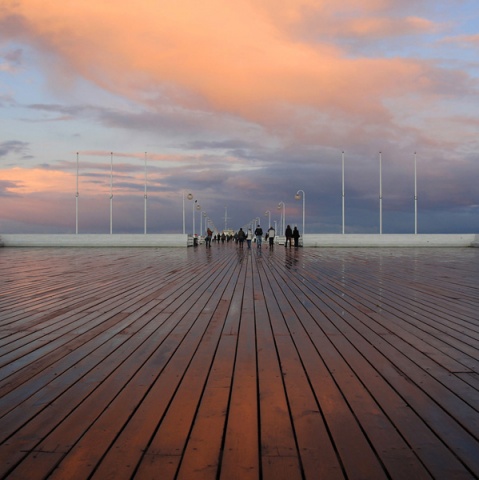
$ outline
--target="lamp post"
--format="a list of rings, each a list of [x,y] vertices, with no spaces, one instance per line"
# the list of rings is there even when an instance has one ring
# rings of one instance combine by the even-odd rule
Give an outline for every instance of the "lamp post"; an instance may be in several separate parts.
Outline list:
[[[200,203],[199,205],[197,202],[197,200],[195,200],[196,208],[196,210],[200,211],[201,209]],[[193,210],[193,229],[195,230],[195,210]],[[200,231],[201,229],[201,217],[200,215]],[[195,231],[193,232],[195,235]],[[201,231],[200,234],[201,236]]]
[[[286,226],[285,217],[285,203],[282,201],[278,203],[278,209],[281,209],[282,206],[281,226],[282,230],[282,235],[284,235],[285,230]]]
[[[271,226],[271,213],[268,209],[265,213],[265,216],[268,216],[268,228],[272,227]]]
[[[185,219],[185,194],[183,190],[182,195],[182,216],[183,230],[183,234],[187,233],[186,232]]]
[[[203,217],[206,217],[206,213],[202,211],[199,213],[200,217],[200,237],[202,237],[203,233]],[[206,232],[206,226],[205,228],[205,234]]]
[[[303,199],[302,206],[302,231],[303,239],[304,241],[305,227],[305,192],[302,190],[298,190],[295,196],[295,199],[298,200],[301,198],[300,193],[302,194],[302,201]]]
[[[196,229],[195,228],[195,204],[193,201],[193,230]],[[193,194],[191,193],[187,193],[189,194],[185,197],[189,200],[193,200]],[[194,232],[192,234],[193,236],[195,232],[193,231]]]
[[[207,219],[208,221],[207,213],[205,212],[202,213],[204,220],[204,231],[206,237],[207,229]]]

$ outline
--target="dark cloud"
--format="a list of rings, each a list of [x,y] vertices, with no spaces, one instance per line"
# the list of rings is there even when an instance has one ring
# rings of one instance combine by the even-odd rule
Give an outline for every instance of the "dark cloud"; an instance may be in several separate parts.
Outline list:
[[[30,144],[26,142],[14,140],[2,142],[0,144],[0,157],[5,157],[11,154],[21,155],[24,159],[29,151]]]
[[[228,139],[220,141],[216,140],[209,141],[199,140],[189,142],[183,145],[185,149],[192,150],[224,150],[231,151],[247,149],[256,147],[256,145],[241,139]]]
[[[19,48],[14,49],[0,54],[0,71],[6,71],[12,73],[16,72],[23,64],[23,49]]]
[[[15,182],[0,180],[0,197],[9,197],[17,195],[13,192],[17,185]]]
[[[29,30],[28,22],[23,16],[15,14],[9,14],[2,16],[0,14],[0,38],[10,39],[14,38],[18,39],[23,37],[28,34]]]

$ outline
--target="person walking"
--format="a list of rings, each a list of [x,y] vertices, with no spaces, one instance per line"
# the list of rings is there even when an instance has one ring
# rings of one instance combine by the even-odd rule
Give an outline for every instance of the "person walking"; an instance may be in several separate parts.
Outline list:
[[[290,225],[287,225],[287,227],[285,231],[285,247],[287,247],[289,241],[289,245],[291,248],[292,235],[293,233],[291,228]]]
[[[251,244],[253,236],[252,230],[250,229],[248,229],[246,235],[246,239],[248,247],[248,249],[251,249]]]
[[[242,228],[240,228],[237,234],[237,237],[240,249],[241,248],[243,248],[245,237],[246,239],[246,235]]]
[[[295,226],[292,233],[292,236],[294,240],[294,246],[296,249],[299,245],[299,239],[301,235],[300,234],[298,230],[297,226]]]
[[[254,234],[255,232],[257,248],[261,248],[262,244],[262,239],[263,231],[260,225],[258,223],[257,229],[256,227]]]
[[[207,233],[205,237],[205,246],[207,247],[211,247],[211,242],[213,233],[209,227],[207,230]]]
[[[268,238],[269,242],[269,247],[272,248],[273,248],[274,244],[275,234],[275,229],[271,226],[270,226],[267,233]]]

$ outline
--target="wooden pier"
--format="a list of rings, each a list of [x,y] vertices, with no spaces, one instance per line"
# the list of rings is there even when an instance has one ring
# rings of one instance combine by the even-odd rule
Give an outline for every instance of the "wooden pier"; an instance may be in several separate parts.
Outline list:
[[[23,479],[241,479],[471,479],[479,477],[479,248],[325,249],[275,247],[250,250],[229,243],[188,249],[152,248],[0,248],[0,478]]]

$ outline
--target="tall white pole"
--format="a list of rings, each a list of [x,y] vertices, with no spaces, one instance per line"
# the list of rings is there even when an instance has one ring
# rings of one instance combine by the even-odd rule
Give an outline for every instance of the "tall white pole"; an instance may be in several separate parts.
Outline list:
[[[113,166],[113,152],[111,152],[111,162],[110,181],[110,234],[112,234],[113,218],[113,199],[112,186]]]
[[[145,152],[145,159],[144,157],[145,165],[145,177],[144,196],[144,234],[148,233],[147,232],[147,152]]]
[[[302,192],[303,196],[303,229],[302,233],[303,237],[303,241],[304,241],[305,229],[305,193],[304,191]]]
[[[298,190],[295,196],[295,197],[298,201],[300,198],[300,192],[302,195],[302,234],[304,239],[305,227],[305,194],[304,190]]]
[[[284,234],[286,228],[285,213],[285,204],[282,200],[278,205],[278,209],[281,209],[282,206],[282,213],[281,217],[280,228],[282,228],[282,232],[281,235],[285,235]]]
[[[225,211],[224,224],[224,228],[226,232],[227,229],[227,206],[225,206]]]
[[[283,228],[283,218],[282,207],[281,203],[283,202],[279,202],[277,209],[280,210],[280,218],[279,227],[281,231]],[[284,231],[283,231],[279,233],[281,233],[281,235],[284,235]]]
[[[79,214],[79,163],[79,154],[77,151],[76,160],[76,234],[78,234]]]
[[[382,154],[383,153],[379,152],[379,172],[380,180],[379,191],[380,211],[380,234],[382,234]]]
[[[182,200],[183,208],[182,212],[183,228],[183,234],[187,233],[186,232],[185,217],[185,194],[183,190],[182,195]]]
[[[193,238],[195,234],[195,207],[197,203],[197,201],[196,199],[193,203],[193,211],[192,209],[193,216],[193,220],[192,218],[193,224],[192,226],[193,230]]]
[[[345,154],[343,150],[342,155],[342,234],[345,234]]]
[[[417,192],[417,156],[415,151],[414,154],[414,186],[415,214],[415,234],[419,233],[418,232],[417,203],[418,199]]]
[[[265,216],[268,215],[268,227],[269,229],[272,225],[271,224],[271,214],[270,210],[269,210],[265,212]]]
[[[192,193],[188,193],[187,198],[189,200],[193,200],[193,198],[194,198]],[[194,226],[194,208],[195,202],[193,202],[193,228]],[[194,232],[192,232],[192,235],[194,235]],[[184,201],[184,196],[183,198],[183,203]],[[185,227],[184,228],[185,230]]]

